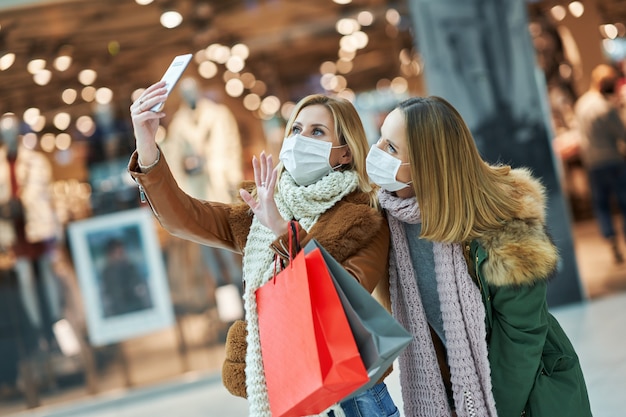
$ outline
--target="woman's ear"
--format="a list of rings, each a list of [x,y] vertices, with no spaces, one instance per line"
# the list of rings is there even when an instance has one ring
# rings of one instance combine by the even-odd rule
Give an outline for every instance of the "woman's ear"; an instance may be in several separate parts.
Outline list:
[[[339,161],[341,165],[347,165],[351,163],[352,161],[352,155],[350,150],[348,146],[345,146],[345,148],[342,148],[342,153],[340,158]]]

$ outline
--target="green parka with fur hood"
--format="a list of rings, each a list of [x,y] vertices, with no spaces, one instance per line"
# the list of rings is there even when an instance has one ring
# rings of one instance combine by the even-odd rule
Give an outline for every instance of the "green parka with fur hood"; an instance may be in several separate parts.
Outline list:
[[[555,318],[549,313],[546,298],[548,279],[553,275],[558,259],[557,250],[545,230],[543,187],[524,170],[515,170],[511,173],[519,176],[519,193],[524,196],[523,212],[515,220],[507,222],[501,229],[489,231],[482,237],[469,243],[469,269],[479,285],[485,306],[489,355],[492,379],[492,391],[495,399],[498,416],[503,417],[571,416],[582,417],[591,416],[587,391],[579,361],[573,346]]]

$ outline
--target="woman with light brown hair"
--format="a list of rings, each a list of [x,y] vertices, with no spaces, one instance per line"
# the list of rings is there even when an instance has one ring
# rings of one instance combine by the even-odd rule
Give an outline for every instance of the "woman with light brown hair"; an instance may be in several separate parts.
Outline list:
[[[274,256],[289,260],[288,228],[290,223],[296,223],[301,248],[314,238],[371,293],[378,286],[387,287],[387,257],[389,245],[389,230],[381,212],[377,207],[375,191],[367,178],[365,163],[368,145],[359,116],[352,104],[346,100],[319,95],[306,96],[297,104],[287,124],[278,167],[274,167],[272,156],[262,153],[253,159],[254,183],[245,184],[240,191],[242,202],[230,204],[202,201],[185,194],[176,184],[155,142],[156,129],[164,113],[154,113],[148,109],[166,99],[164,83],[157,83],[147,89],[131,107],[131,111],[138,151],[131,158],[129,170],[162,226],[172,234],[207,245],[222,247],[243,254],[243,265],[245,322],[238,322],[239,329],[230,329],[235,334],[243,335],[246,340],[239,340],[239,355],[227,356],[238,349],[228,350],[223,372],[223,381],[231,393],[248,398],[250,417],[271,417],[261,354],[255,291],[274,276]],[[377,385],[361,394],[334,406],[322,415],[347,416],[400,416],[382,379]],[[289,367],[289,360],[285,357],[285,367]]]
[[[414,342],[399,356],[400,374],[405,416],[449,417],[587,416],[591,415],[583,374],[573,347],[554,317],[549,314],[546,299],[547,282],[557,268],[558,253],[545,228],[545,188],[525,169],[514,169],[506,165],[490,165],[481,158],[469,129],[457,111],[441,97],[410,98],[399,104],[386,118],[381,129],[381,138],[368,154],[367,169],[371,179],[380,186],[379,201],[387,215],[392,239],[390,258],[390,290],[393,314],[414,336]]]

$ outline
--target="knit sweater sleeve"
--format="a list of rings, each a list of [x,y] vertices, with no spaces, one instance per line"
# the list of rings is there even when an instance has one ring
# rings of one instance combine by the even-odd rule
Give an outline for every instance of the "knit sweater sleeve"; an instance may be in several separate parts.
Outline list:
[[[547,284],[544,280],[533,285],[513,286],[490,286],[493,320],[489,345],[489,356],[492,378],[492,388],[497,410],[499,416],[519,416],[524,410],[541,364],[542,353],[548,330],[548,314],[545,300]]]

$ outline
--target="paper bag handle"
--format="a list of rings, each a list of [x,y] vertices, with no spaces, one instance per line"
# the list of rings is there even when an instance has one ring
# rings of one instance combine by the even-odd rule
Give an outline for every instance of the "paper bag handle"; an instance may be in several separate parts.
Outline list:
[[[288,223],[288,257],[290,265],[294,258],[293,253],[293,249],[296,248],[295,254],[299,253],[301,249],[297,221],[291,219]],[[278,268],[278,263],[281,262],[281,270],[285,267],[278,254],[275,254],[274,259],[274,275],[272,280],[275,280],[277,274]]]

